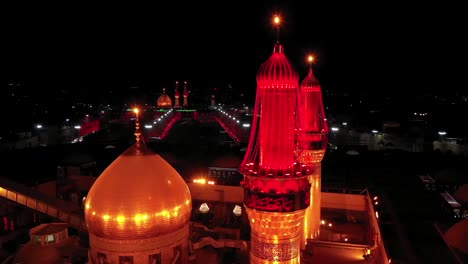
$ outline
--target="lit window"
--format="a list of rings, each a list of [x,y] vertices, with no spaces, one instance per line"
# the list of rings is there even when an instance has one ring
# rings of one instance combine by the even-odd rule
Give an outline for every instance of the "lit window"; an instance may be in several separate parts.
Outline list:
[[[47,238],[47,242],[51,242],[55,241],[55,239],[54,235],[48,235]]]

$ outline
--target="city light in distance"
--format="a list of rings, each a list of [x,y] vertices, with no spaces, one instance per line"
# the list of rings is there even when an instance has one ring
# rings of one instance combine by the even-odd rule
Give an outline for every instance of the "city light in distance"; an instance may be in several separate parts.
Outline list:
[[[207,181],[206,179],[202,178],[196,178],[198,179],[193,179],[193,183],[204,184],[214,185],[215,183],[214,181],[210,180]]]

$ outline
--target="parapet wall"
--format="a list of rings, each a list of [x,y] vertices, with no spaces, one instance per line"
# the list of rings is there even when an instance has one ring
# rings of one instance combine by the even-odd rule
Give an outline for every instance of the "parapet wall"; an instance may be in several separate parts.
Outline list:
[[[329,208],[360,211],[367,211],[366,204],[366,195],[353,194],[337,193],[321,192],[321,208]]]

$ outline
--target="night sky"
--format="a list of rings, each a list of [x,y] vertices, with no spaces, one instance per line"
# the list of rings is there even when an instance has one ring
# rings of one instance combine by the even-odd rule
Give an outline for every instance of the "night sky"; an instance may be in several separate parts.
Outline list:
[[[5,20],[6,30],[2,37],[2,76],[6,82],[15,81],[22,82],[25,88],[41,93],[62,87],[90,95],[105,89],[124,90],[132,86],[158,90],[165,86],[172,90],[174,80],[188,80],[191,85],[201,90],[233,84],[234,89],[255,92],[255,75],[261,63],[269,57],[276,39],[275,31],[271,23],[271,15],[279,12],[284,20],[280,33],[280,41],[285,45],[285,52],[303,77],[308,70],[304,58],[311,51],[319,58],[313,69],[326,90],[386,93],[384,92],[419,92],[439,90],[450,91],[463,91],[467,83],[462,78],[466,71],[466,44],[464,40],[467,22],[460,6],[400,5],[394,3],[373,5],[343,5],[323,6],[311,1],[214,1],[214,5],[206,1],[164,1],[164,5],[135,6],[119,5],[84,6],[71,4],[62,6],[17,6],[7,9]]]

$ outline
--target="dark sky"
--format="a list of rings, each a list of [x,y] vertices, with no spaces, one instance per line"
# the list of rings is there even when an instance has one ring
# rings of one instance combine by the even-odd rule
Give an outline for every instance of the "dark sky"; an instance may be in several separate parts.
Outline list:
[[[275,31],[271,24],[271,15],[280,12],[285,20],[280,32],[280,39],[288,56],[302,76],[308,71],[303,59],[312,50],[320,59],[314,67],[324,89],[385,92],[399,91],[464,90],[466,83],[462,78],[466,71],[466,35],[467,16],[462,14],[462,6],[436,5],[400,5],[393,2],[358,6],[354,4],[325,6],[309,1],[161,1],[160,5],[137,6],[109,4],[84,6],[77,3],[60,6],[15,6],[5,10],[5,30],[2,34],[2,75],[5,81],[23,81],[25,89],[44,91],[62,86],[91,95],[101,89],[125,89],[132,85],[159,90],[163,87],[172,87],[174,80],[187,80],[198,89],[206,89],[231,83],[237,88],[255,90],[255,75],[261,63],[270,56],[275,39]]]

